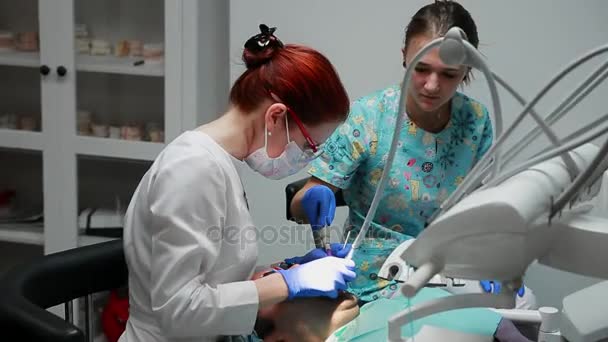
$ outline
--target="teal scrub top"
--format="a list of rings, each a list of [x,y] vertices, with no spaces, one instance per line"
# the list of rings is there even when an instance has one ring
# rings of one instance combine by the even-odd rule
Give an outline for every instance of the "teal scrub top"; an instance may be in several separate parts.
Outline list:
[[[357,269],[358,276],[350,285],[349,291],[358,296],[364,302],[391,295],[395,288],[394,283],[377,278],[378,271],[392,250],[402,242],[418,235],[427,226],[427,221],[440,205],[457,187],[475,164],[491,146],[493,138],[492,124],[486,106],[457,91],[451,100],[451,117],[445,128],[437,133],[428,132],[418,127],[406,116],[385,190],[365,240],[353,256]],[[337,128],[325,143],[324,153],[311,163],[308,173],[343,190],[343,196],[349,208],[349,213],[344,232],[351,231],[349,242],[354,240],[367,214],[386,163],[396,123],[400,92],[400,85],[394,85],[361,98],[353,103],[347,120]]]

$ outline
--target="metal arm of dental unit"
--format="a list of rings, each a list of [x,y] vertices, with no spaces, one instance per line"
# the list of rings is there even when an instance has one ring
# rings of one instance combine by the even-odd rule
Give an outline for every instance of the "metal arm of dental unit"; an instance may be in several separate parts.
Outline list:
[[[521,279],[530,263],[535,260],[544,265],[566,271],[608,280],[608,219],[588,215],[589,206],[579,205],[562,211],[560,216],[549,220],[554,200],[570,182],[567,168],[558,157],[538,164],[506,180],[501,184],[474,192],[463,199],[423,231],[416,240],[398,248],[395,252],[401,252],[401,263],[393,257],[388,259],[378,276],[403,281],[402,293],[410,298],[429,283],[437,282],[438,273],[442,279],[496,279],[508,284],[501,295],[483,294],[454,295],[416,306],[389,319],[389,341],[401,341],[401,326],[416,319],[447,310],[471,307],[486,307],[500,309],[513,308],[516,290],[521,284]],[[568,341],[595,341],[608,337],[608,301],[600,303],[608,291],[608,281],[578,292],[565,298],[560,326],[561,334],[554,328],[551,333],[553,337],[560,335]],[[596,160],[601,159],[600,148],[587,144],[575,149],[571,155],[583,171]]]
[[[351,258],[358,248],[374,216],[385,186],[403,124],[407,91],[416,63],[432,49],[438,46],[440,56],[445,64],[464,64],[481,70],[486,78],[492,97],[496,141],[460,185],[441,206],[429,222],[429,226],[413,241],[407,241],[396,249],[381,270],[379,277],[404,281],[401,290],[406,297],[414,296],[422,287],[450,282],[455,287],[461,278],[467,280],[494,279],[504,282],[501,294],[474,294],[454,295],[421,304],[392,317],[389,323],[389,341],[404,341],[400,334],[403,324],[442,311],[471,307],[486,307],[495,309],[507,317],[514,306],[517,289],[521,286],[523,274],[533,261],[558,269],[608,280],[608,219],[589,216],[586,202],[597,195],[604,172],[608,166],[608,141],[599,148],[588,143],[608,132],[608,122],[597,120],[589,131],[574,134],[561,141],[549,126],[573,108],[606,78],[607,62],[589,77],[589,88],[581,85],[543,120],[533,108],[552,87],[584,62],[607,51],[608,45],[600,47],[580,57],[561,71],[528,103],[503,80],[491,71],[475,48],[470,45],[460,28],[451,28],[446,35],[431,42],[421,49],[407,68],[402,85],[397,122],[386,164],[366,218],[347,258]],[[608,337],[608,303],[598,303],[596,298],[603,298],[608,291],[608,281],[580,291],[565,298],[562,314],[543,308],[530,316],[541,322],[539,341],[593,341]],[[501,147],[529,112],[543,134],[549,139],[550,146],[530,160],[503,171]],[[524,107],[511,126],[503,133],[500,103],[495,82],[506,88]],[[536,128],[523,139],[531,142],[540,132]],[[507,154],[510,161],[524,145],[516,145],[517,152]]]

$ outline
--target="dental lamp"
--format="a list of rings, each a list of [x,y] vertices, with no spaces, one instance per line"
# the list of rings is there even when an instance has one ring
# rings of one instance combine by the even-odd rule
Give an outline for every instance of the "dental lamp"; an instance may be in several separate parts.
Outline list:
[[[456,27],[449,30],[445,36],[431,41],[418,52],[406,70],[401,90],[397,120],[389,154],[372,203],[359,233],[347,258],[352,258],[366,234],[385,187],[404,120],[407,91],[415,66],[431,49],[439,47],[439,56],[446,65],[463,64],[483,71],[492,95],[495,142],[454,192],[448,197],[429,221],[428,225],[414,241],[406,241],[390,255],[377,276],[402,282],[401,291],[405,297],[412,297],[422,288],[434,283],[451,281],[454,286],[461,280],[497,279],[504,284],[501,294],[472,293],[449,296],[417,305],[394,316],[388,321],[390,341],[403,341],[400,328],[408,322],[442,311],[473,307],[485,307],[497,310],[514,308],[516,290],[521,286],[523,275],[530,264],[535,261],[553,268],[608,280],[608,219],[590,216],[590,201],[598,194],[603,175],[608,167],[608,140],[600,148],[589,143],[608,132],[607,115],[560,141],[550,126],[573,108],[608,76],[608,61],[594,72],[544,119],[533,108],[549,90],[569,73],[588,60],[607,51],[608,45],[592,50],[561,70],[529,103],[489,68],[479,53],[467,40],[462,30]],[[562,312],[545,308],[535,312],[542,322],[538,341],[593,341],[608,337],[608,303],[597,303],[598,293],[608,294],[608,281],[582,290],[565,298]],[[496,83],[500,84],[524,107],[511,126],[503,131],[500,104]],[[503,157],[509,161],[537,136],[540,131],[548,138],[550,146],[528,160],[502,171]],[[502,155],[501,147],[528,113],[538,125],[512,150]]]

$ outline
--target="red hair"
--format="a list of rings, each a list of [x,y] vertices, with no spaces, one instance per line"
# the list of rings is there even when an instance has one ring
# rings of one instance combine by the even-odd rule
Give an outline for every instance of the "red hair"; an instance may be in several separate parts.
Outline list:
[[[313,126],[327,122],[338,122],[346,119],[349,109],[349,99],[345,89],[336,71],[329,60],[318,51],[301,45],[288,44],[284,46],[269,48],[259,51],[244,50],[243,59],[248,69],[238,78],[232,87],[230,94],[230,102],[242,111],[251,111],[255,109],[266,99],[271,99],[270,92],[276,95],[287,106],[294,111],[303,123]]]

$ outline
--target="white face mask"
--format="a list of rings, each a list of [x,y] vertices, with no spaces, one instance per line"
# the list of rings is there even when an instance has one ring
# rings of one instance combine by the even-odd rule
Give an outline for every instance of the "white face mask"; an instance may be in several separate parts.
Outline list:
[[[286,119],[287,138],[288,142],[282,154],[275,158],[269,157],[267,151],[267,139],[268,135],[266,126],[265,128],[265,142],[264,146],[247,156],[245,161],[253,170],[270,179],[277,180],[290,176],[305,168],[309,162],[316,158],[320,153],[312,155],[304,152],[295,142],[290,140],[287,119]]]

